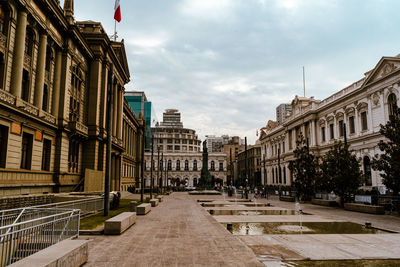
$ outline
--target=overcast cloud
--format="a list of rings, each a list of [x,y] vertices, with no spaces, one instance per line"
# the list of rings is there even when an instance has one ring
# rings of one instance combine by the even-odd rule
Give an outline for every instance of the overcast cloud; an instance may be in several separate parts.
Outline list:
[[[185,127],[196,129],[201,138],[208,134],[224,134],[246,136],[253,143],[256,139],[256,130],[265,125],[269,119],[275,119],[275,107],[281,103],[290,102],[296,94],[302,95],[302,65],[306,71],[306,95],[322,99],[363,77],[363,73],[374,67],[382,56],[394,56],[400,53],[399,15],[400,1],[370,0],[171,0],[121,0],[122,20],[117,26],[119,38],[125,41],[132,80],[125,89],[144,91],[153,104],[158,120],[162,120],[162,112],[168,108],[176,108],[181,111]],[[114,26],[113,15],[114,0],[75,1],[75,19],[100,21],[108,33],[112,35]]]

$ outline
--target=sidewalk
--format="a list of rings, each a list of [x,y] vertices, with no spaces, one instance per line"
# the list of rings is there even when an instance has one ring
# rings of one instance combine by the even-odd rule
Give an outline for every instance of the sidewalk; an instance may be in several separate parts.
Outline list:
[[[169,196],[165,196],[163,201],[146,216],[138,216],[135,224],[123,234],[119,236],[81,236],[80,238],[93,239],[89,244],[89,258],[85,266],[94,266],[98,267],[105,266],[199,266],[266,266],[258,261],[254,253],[239,239],[233,236],[198,204],[194,198],[186,193],[176,192]]]

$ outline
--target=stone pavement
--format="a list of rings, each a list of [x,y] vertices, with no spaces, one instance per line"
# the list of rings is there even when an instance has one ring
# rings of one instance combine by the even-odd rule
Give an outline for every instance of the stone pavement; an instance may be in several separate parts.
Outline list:
[[[98,267],[107,266],[194,266],[266,266],[258,261],[253,251],[249,248],[238,238],[232,235],[197,203],[194,196],[190,196],[186,193],[175,193],[164,197],[164,201],[145,216],[138,216],[135,225],[119,236],[81,236],[80,238],[93,239],[89,243],[89,261],[83,266],[94,266]],[[211,198],[218,198],[217,195]]]

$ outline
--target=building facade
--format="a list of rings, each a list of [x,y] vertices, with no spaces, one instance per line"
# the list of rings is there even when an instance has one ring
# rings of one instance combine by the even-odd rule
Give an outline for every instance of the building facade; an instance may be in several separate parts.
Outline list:
[[[72,0],[65,0],[63,8],[56,0],[39,0],[33,1],[9,0],[0,2],[0,148],[0,195],[8,195],[25,193],[59,192],[63,191],[100,189],[103,183],[105,167],[105,149],[108,101],[107,96],[111,87],[114,93],[112,136],[112,190],[120,190],[120,180],[121,161],[124,150],[122,137],[123,99],[124,85],[130,81],[129,71],[123,42],[111,42],[100,23],[90,21],[77,23],[74,18],[74,6]],[[114,82],[112,85],[108,79],[111,64],[113,67]]]
[[[379,173],[371,169],[371,162],[373,157],[381,152],[378,147],[378,142],[385,138],[379,133],[380,124],[384,124],[389,120],[389,116],[392,112],[395,104],[399,105],[400,61],[400,57],[383,57],[372,70],[366,72],[363,78],[320,102],[313,98],[295,97],[291,104],[292,108],[291,115],[279,126],[270,130],[263,129],[260,138],[261,143],[262,159],[265,159],[265,171],[262,171],[263,179],[270,185],[291,185],[294,178],[288,168],[289,161],[293,160],[293,151],[296,145],[296,138],[301,133],[308,141],[311,151],[319,156],[323,155],[333,146],[334,142],[339,140],[344,141],[344,134],[346,133],[347,141],[352,151],[361,159],[361,167],[364,174],[363,190],[371,190],[373,186],[379,190],[385,190]],[[343,131],[346,124],[347,131]]]
[[[153,174],[154,186],[177,186],[181,185],[196,186],[199,180],[202,166],[201,140],[199,140],[195,130],[184,128],[181,119],[181,115],[177,109],[167,109],[163,114],[163,121],[152,128],[153,142]],[[209,154],[208,164],[210,172],[215,181],[221,181],[226,184],[226,173],[227,169],[226,154],[221,152],[213,152]],[[145,186],[149,188],[151,181],[151,152],[145,152]]]
[[[238,154],[238,179],[236,184],[241,186],[248,185],[254,187],[263,184],[261,181],[261,147],[259,143],[255,145],[251,146],[246,150],[242,151]],[[246,158],[247,160],[247,167],[246,164]]]

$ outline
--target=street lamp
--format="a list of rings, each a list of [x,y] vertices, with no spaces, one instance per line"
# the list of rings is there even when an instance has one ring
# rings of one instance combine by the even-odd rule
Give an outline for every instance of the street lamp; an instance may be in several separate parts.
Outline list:
[[[154,142],[153,133],[151,136],[151,159],[150,176],[150,199],[152,199],[153,185],[153,162],[154,146]]]

